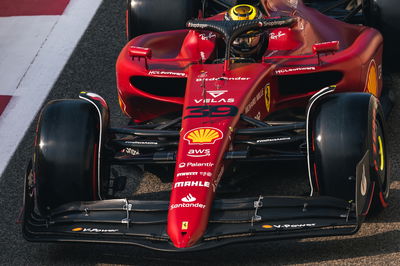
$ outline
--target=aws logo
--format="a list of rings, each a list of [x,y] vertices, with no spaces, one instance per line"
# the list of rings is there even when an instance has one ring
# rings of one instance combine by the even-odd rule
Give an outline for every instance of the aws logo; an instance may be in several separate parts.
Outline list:
[[[189,131],[184,135],[184,139],[188,141],[189,144],[200,144],[198,145],[207,144],[213,144],[218,140],[223,138],[223,134],[222,131],[216,128],[208,127],[198,127],[200,128],[196,128]]]

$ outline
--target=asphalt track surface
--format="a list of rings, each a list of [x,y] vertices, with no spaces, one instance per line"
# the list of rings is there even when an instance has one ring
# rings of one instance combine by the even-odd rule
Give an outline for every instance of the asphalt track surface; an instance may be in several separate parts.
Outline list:
[[[385,74],[386,88],[391,88],[395,104],[388,122],[388,140],[391,151],[390,160],[392,164],[392,179],[390,205],[378,218],[370,218],[356,235],[344,237],[317,238],[302,240],[291,240],[244,244],[222,247],[211,251],[183,254],[159,253],[131,246],[87,244],[29,243],[22,238],[20,225],[16,223],[22,202],[23,178],[26,164],[32,153],[34,122],[29,129],[0,180],[0,265],[103,265],[107,264],[140,265],[244,265],[291,264],[316,264],[341,265],[345,264],[366,265],[400,265],[400,214],[399,210],[400,194],[400,123],[400,106],[400,75],[397,73]],[[117,56],[125,41],[124,30],[124,15],[125,0],[105,0],[101,6],[49,95],[48,100],[63,98],[76,98],[80,91],[87,90],[99,93],[108,101],[111,111],[111,120],[113,125],[123,125],[127,122],[120,112],[116,97],[114,64]],[[151,178],[141,184],[143,190],[153,186]]]

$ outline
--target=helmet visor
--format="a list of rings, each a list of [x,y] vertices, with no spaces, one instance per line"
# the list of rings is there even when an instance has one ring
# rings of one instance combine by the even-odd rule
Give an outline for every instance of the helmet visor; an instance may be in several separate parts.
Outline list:
[[[258,45],[260,41],[260,35],[258,34],[259,35],[248,36],[250,35],[241,36],[235,39],[232,44],[235,49],[242,51],[248,51],[252,49]]]

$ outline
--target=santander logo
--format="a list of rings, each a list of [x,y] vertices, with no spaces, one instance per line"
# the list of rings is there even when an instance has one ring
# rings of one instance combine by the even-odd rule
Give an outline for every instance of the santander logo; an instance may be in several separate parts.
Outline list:
[[[196,198],[189,193],[189,194],[181,199],[182,202],[187,202],[187,203],[196,201]]]

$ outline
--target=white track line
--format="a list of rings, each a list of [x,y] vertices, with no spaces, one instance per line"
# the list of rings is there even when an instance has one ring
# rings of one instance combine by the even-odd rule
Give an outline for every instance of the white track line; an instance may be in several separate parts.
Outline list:
[[[13,97],[0,117],[0,178],[10,159],[29,126],[43,102],[49,93],[63,68],[100,5],[103,0],[71,0],[63,15],[58,17],[49,33],[36,54],[31,60],[28,68],[19,81],[15,91],[11,94]]]

